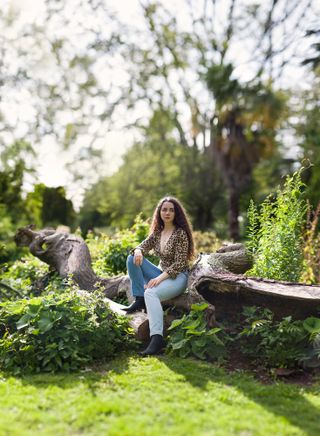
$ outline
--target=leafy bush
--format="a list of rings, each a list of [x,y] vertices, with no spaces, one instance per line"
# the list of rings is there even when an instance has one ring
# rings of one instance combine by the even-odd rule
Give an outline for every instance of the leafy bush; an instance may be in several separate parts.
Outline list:
[[[138,216],[137,217],[134,224],[131,229],[119,231],[111,238],[105,235],[98,237],[89,234],[86,241],[93,256],[93,270],[99,275],[109,275],[126,274],[126,261],[130,251],[147,237],[149,229],[149,225]],[[151,261],[155,261],[157,259],[153,256],[147,256]]]
[[[299,362],[303,367],[307,368],[320,367],[320,319],[315,317],[310,317],[303,321],[303,326],[309,335],[309,339],[310,343],[305,352],[303,357],[301,358]]]
[[[320,213],[320,202],[315,211],[312,211],[310,205],[308,205],[308,209],[307,218],[306,228],[304,234],[304,245],[303,249],[304,261],[304,270],[301,279],[302,282],[310,284],[315,284],[320,283],[320,270],[319,266],[320,262],[320,234],[318,230],[319,221]]]
[[[253,257],[254,263],[253,268],[246,273],[247,275],[279,280],[294,281],[299,281],[304,266],[303,259],[303,227],[306,210],[306,203],[303,198],[302,189],[304,185],[301,180],[301,170],[291,177],[287,176],[283,189],[278,189],[275,201],[269,196],[262,204],[259,212],[252,200],[248,212],[248,237],[247,248]]]
[[[40,277],[47,272],[49,268],[48,265],[41,261],[37,258],[30,255],[25,257],[20,260],[13,263],[13,264],[9,265],[6,271],[2,277],[7,277],[16,280],[20,279],[21,281],[26,280],[29,282],[35,280]]]
[[[1,273],[0,288],[2,289],[0,301],[14,300],[24,298],[31,298],[39,295],[40,294],[45,294],[58,289],[60,293],[69,287],[69,279],[62,279],[57,272],[49,270],[49,266],[35,257],[29,255],[10,265],[4,264],[0,269]]]
[[[112,357],[118,352],[128,347],[132,342],[132,331],[125,317],[116,316],[98,293],[89,293],[72,290],[67,293],[59,294],[53,294],[28,300],[24,299],[0,304],[0,364],[3,369],[15,372],[38,372],[42,371],[53,372],[61,370],[66,371],[75,370],[96,359],[107,359]]]
[[[209,306],[205,302],[203,304],[193,304],[189,313],[181,318],[173,321],[168,329],[171,333],[168,339],[168,344],[167,348],[169,353],[183,358],[192,355],[200,359],[221,359],[226,355],[225,342],[226,336],[224,336],[222,330],[219,328],[208,329],[204,314],[205,309]]]
[[[11,217],[7,206],[3,204],[0,204],[0,264],[6,262],[13,261],[27,251],[22,247],[17,247],[13,239],[16,230],[19,226],[19,223],[13,221],[12,217]]]
[[[138,245],[135,236],[130,230],[124,230],[119,232],[112,238],[105,237],[104,242],[104,246],[101,252],[101,257],[93,263],[93,269],[101,274],[113,275],[122,274],[126,273],[126,260],[129,253],[132,248],[136,245]]]
[[[242,340],[241,348],[244,354],[248,355],[264,365],[270,367],[276,367],[291,368],[297,366],[298,362],[306,356],[308,346],[312,338],[306,327],[311,322],[311,318],[308,318],[304,321],[293,321],[291,316],[286,317],[279,321],[275,322],[273,314],[269,309],[264,309],[253,307],[246,307],[243,312],[245,319],[245,325],[239,336]]]
[[[204,232],[198,231],[194,231],[193,234],[194,241],[195,247],[197,252],[208,253],[212,253],[216,251],[220,246],[221,242],[214,232],[210,232],[208,231]]]

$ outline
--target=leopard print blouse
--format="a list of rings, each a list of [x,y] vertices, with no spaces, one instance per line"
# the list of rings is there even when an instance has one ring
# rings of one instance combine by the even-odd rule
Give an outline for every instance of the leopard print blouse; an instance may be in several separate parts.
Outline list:
[[[159,267],[168,274],[170,278],[174,279],[179,273],[188,271],[189,267],[188,260],[188,252],[189,242],[187,234],[182,228],[176,227],[170,237],[165,244],[163,252],[161,252],[160,240],[161,238],[161,231],[156,231],[153,233],[138,246],[134,248],[140,248],[144,255],[153,249],[155,255],[160,258],[160,263]]]

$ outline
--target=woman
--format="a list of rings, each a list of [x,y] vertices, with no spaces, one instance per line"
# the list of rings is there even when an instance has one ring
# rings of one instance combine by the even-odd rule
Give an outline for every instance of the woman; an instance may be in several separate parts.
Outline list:
[[[194,255],[194,247],[191,227],[184,208],[175,197],[164,197],[158,204],[154,212],[149,237],[136,247],[128,257],[127,262],[128,273],[131,279],[132,293],[135,298],[134,303],[126,309],[127,313],[132,313],[146,308],[148,314],[151,340],[147,348],[139,354],[143,356],[157,354],[164,348],[165,344],[163,337],[163,313],[161,302],[175,297],[183,293],[186,288],[188,276],[188,263]],[[159,268],[143,257],[152,249],[160,259]]]

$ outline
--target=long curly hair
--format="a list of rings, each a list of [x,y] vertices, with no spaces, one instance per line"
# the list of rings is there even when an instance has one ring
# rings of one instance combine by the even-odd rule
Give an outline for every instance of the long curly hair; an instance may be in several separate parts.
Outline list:
[[[164,223],[161,217],[160,211],[164,202],[170,202],[174,205],[174,209],[175,215],[173,223],[176,227],[182,228],[186,233],[188,237],[189,242],[188,247],[188,259],[190,260],[195,256],[194,243],[192,233],[192,226],[190,222],[186,212],[179,200],[174,197],[166,196],[160,200],[154,211],[151,225],[150,230],[150,234],[157,231],[161,232],[164,228]]]

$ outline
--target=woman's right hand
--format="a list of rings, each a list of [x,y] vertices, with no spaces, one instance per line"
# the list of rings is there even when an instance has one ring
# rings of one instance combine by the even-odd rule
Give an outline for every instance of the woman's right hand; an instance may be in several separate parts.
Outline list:
[[[134,257],[133,262],[136,266],[140,266],[142,264],[143,260],[143,255],[141,250],[139,249],[135,249],[134,252]]]

